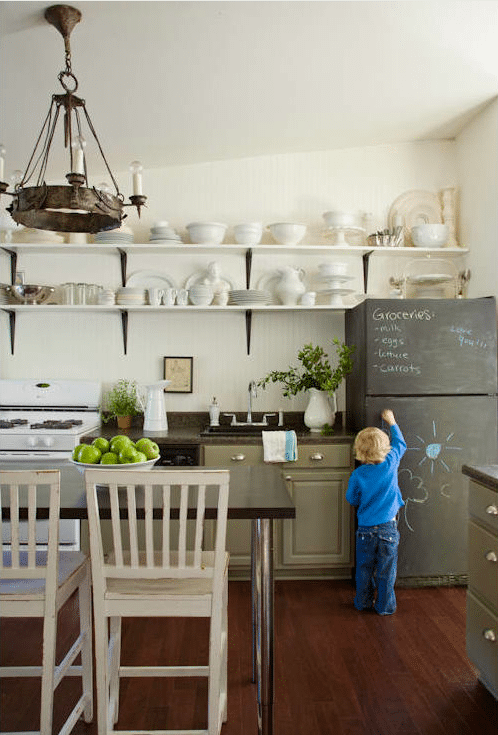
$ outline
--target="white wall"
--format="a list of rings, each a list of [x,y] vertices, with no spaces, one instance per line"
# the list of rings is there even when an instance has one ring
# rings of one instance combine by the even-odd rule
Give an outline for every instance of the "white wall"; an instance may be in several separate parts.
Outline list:
[[[310,340],[330,350],[333,336],[343,337],[343,317],[339,314],[308,313],[254,314],[251,356],[246,355],[244,313],[168,314],[130,315],[128,354],[123,356],[120,316],[113,314],[57,314],[49,318],[41,312],[17,316],[15,355],[10,354],[7,314],[0,312],[0,378],[66,377],[102,380],[105,388],[120,377],[136,378],[140,383],[162,379],[162,357],[166,355],[194,355],[194,394],[167,396],[169,411],[205,410],[215,394],[223,410],[245,410],[248,381],[259,378],[272,369],[283,369],[295,362],[297,350]],[[455,142],[441,141],[378,146],[316,153],[281,155],[154,170],[145,168],[144,190],[148,197],[148,208],[143,211],[141,221],[132,212],[127,220],[134,229],[136,242],[147,241],[149,228],[155,220],[167,220],[183,234],[186,223],[201,219],[223,221],[232,226],[239,222],[256,219],[268,223],[285,220],[305,222],[309,227],[311,242],[330,242],[322,238],[322,212],[331,209],[361,210],[372,213],[372,230],[387,226],[387,216],[392,202],[405,191],[419,189],[436,192],[447,186],[458,186]],[[58,284],[68,280],[94,282],[117,288],[120,276],[118,255],[66,255],[58,256],[21,256],[17,268],[25,271],[26,282]],[[130,258],[129,272],[145,269],[162,271],[179,283],[214,259],[210,256],[192,256],[185,245],[185,254],[178,258],[168,255]],[[254,410],[303,410],[306,403],[305,395],[290,401],[282,399],[279,388],[271,388],[254,401]],[[369,291],[376,295],[387,295],[389,275],[400,269],[384,257],[375,261]],[[240,287],[245,287],[243,256],[231,256],[224,264],[225,273]],[[285,261],[282,258],[255,259],[253,283]],[[301,256],[286,260],[312,273],[322,258],[308,259]],[[361,289],[361,259],[349,259],[357,290]],[[0,255],[0,281],[8,281],[10,262],[5,254]],[[122,191],[129,194],[129,173],[118,174]],[[474,248],[474,233],[465,230],[467,243]],[[339,408],[344,408],[344,393],[339,392]]]
[[[498,260],[497,256],[498,238],[498,99],[495,99],[485,110],[468,124],[456,141],[456,156],[458,177],[461,191],[460,202],[460,230],[462,243],[471,248],[468,259],[472,274],[468,296],[475,297],[490,295],[498,296]]]

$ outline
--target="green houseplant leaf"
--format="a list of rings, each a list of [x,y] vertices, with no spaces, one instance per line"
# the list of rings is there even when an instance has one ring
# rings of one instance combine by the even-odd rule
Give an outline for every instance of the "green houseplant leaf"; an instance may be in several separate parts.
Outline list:
[[[134,416],[139,415],[142,411],[142,406],[138,394],[137,382],[125,379],[120,379],[104,397],[104,403],[106,414],[102,413],[102,419],[105,423],[119,416]]]

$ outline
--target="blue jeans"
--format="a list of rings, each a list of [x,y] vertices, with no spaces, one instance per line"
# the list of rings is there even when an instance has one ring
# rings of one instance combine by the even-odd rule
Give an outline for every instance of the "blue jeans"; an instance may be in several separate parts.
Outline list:
[[[376,612],[382,615],[389,615],[394,613],[396,609],[396,599],[394,590],[397,568],[397,554],[399,542],[399,534],[396,520],[374,526],[359,526],[356,533],[356,594],[353,605],[359,610],[374,608]],[[374,604],[375,589],[377,596]]]

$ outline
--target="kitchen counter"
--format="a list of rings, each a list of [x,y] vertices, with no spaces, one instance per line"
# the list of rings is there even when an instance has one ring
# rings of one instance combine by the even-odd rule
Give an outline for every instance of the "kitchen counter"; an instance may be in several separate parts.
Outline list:
[[[168,413],[168,432],[161,435],[144,434],[143,429],[142,417],[138,418],[129,430],[119,429],[114,421],[102,425],[101,431],[84,436],[83,441],[91,441],[97,436],[103,436],[109,438],[118,434],[128,435],[134,441],[145,435],[149,436],[159,445],[168,445],[172,446],[210,444],[220,445],[261,444],[261,435],[244,435],[236,434],[229,436],[222,434],[204,435],[200,433],[209,425],[209,413]],[[284,418],[285,427],[295,429],[297,436],[298,444],[332,444],[348,442],[352,443],[355,435],[345,430],[342,425],[342,416],[339,412],[333,434],[326,436],[319,433],[311,433],[304,425],[302,421],[303,413],[285,413]],[[237,413],[237,420],[244,421],[244,415]],[[256,422],[261,420],[257,413],[253,415]]]
[[[462,473],[467,476],[479,482],[483,485],[494,491],[498,491],[498,465],[490,465],[476,466],[462,465]]]

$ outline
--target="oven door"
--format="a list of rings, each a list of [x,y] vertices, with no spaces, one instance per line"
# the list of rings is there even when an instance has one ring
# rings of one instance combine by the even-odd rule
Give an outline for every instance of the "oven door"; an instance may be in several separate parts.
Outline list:
[[[35,465],[47,461],[63,461],[71,456],[69,452],[61,452],[18,450],[2,450],[0,454],[0,462],[31,462]],[[59,524],[59,545],[62,550],[80,550],[80,521],[71,519],[62,519]],[[38,520],[36,526],[36,542],[38,550],[46,550],[48,538],[48,520]],[[2,522],[2,546],[5,551],[9,549],[11,536],[10,523]],[[27,522],[20,522],[20,544],[27,543]]]

